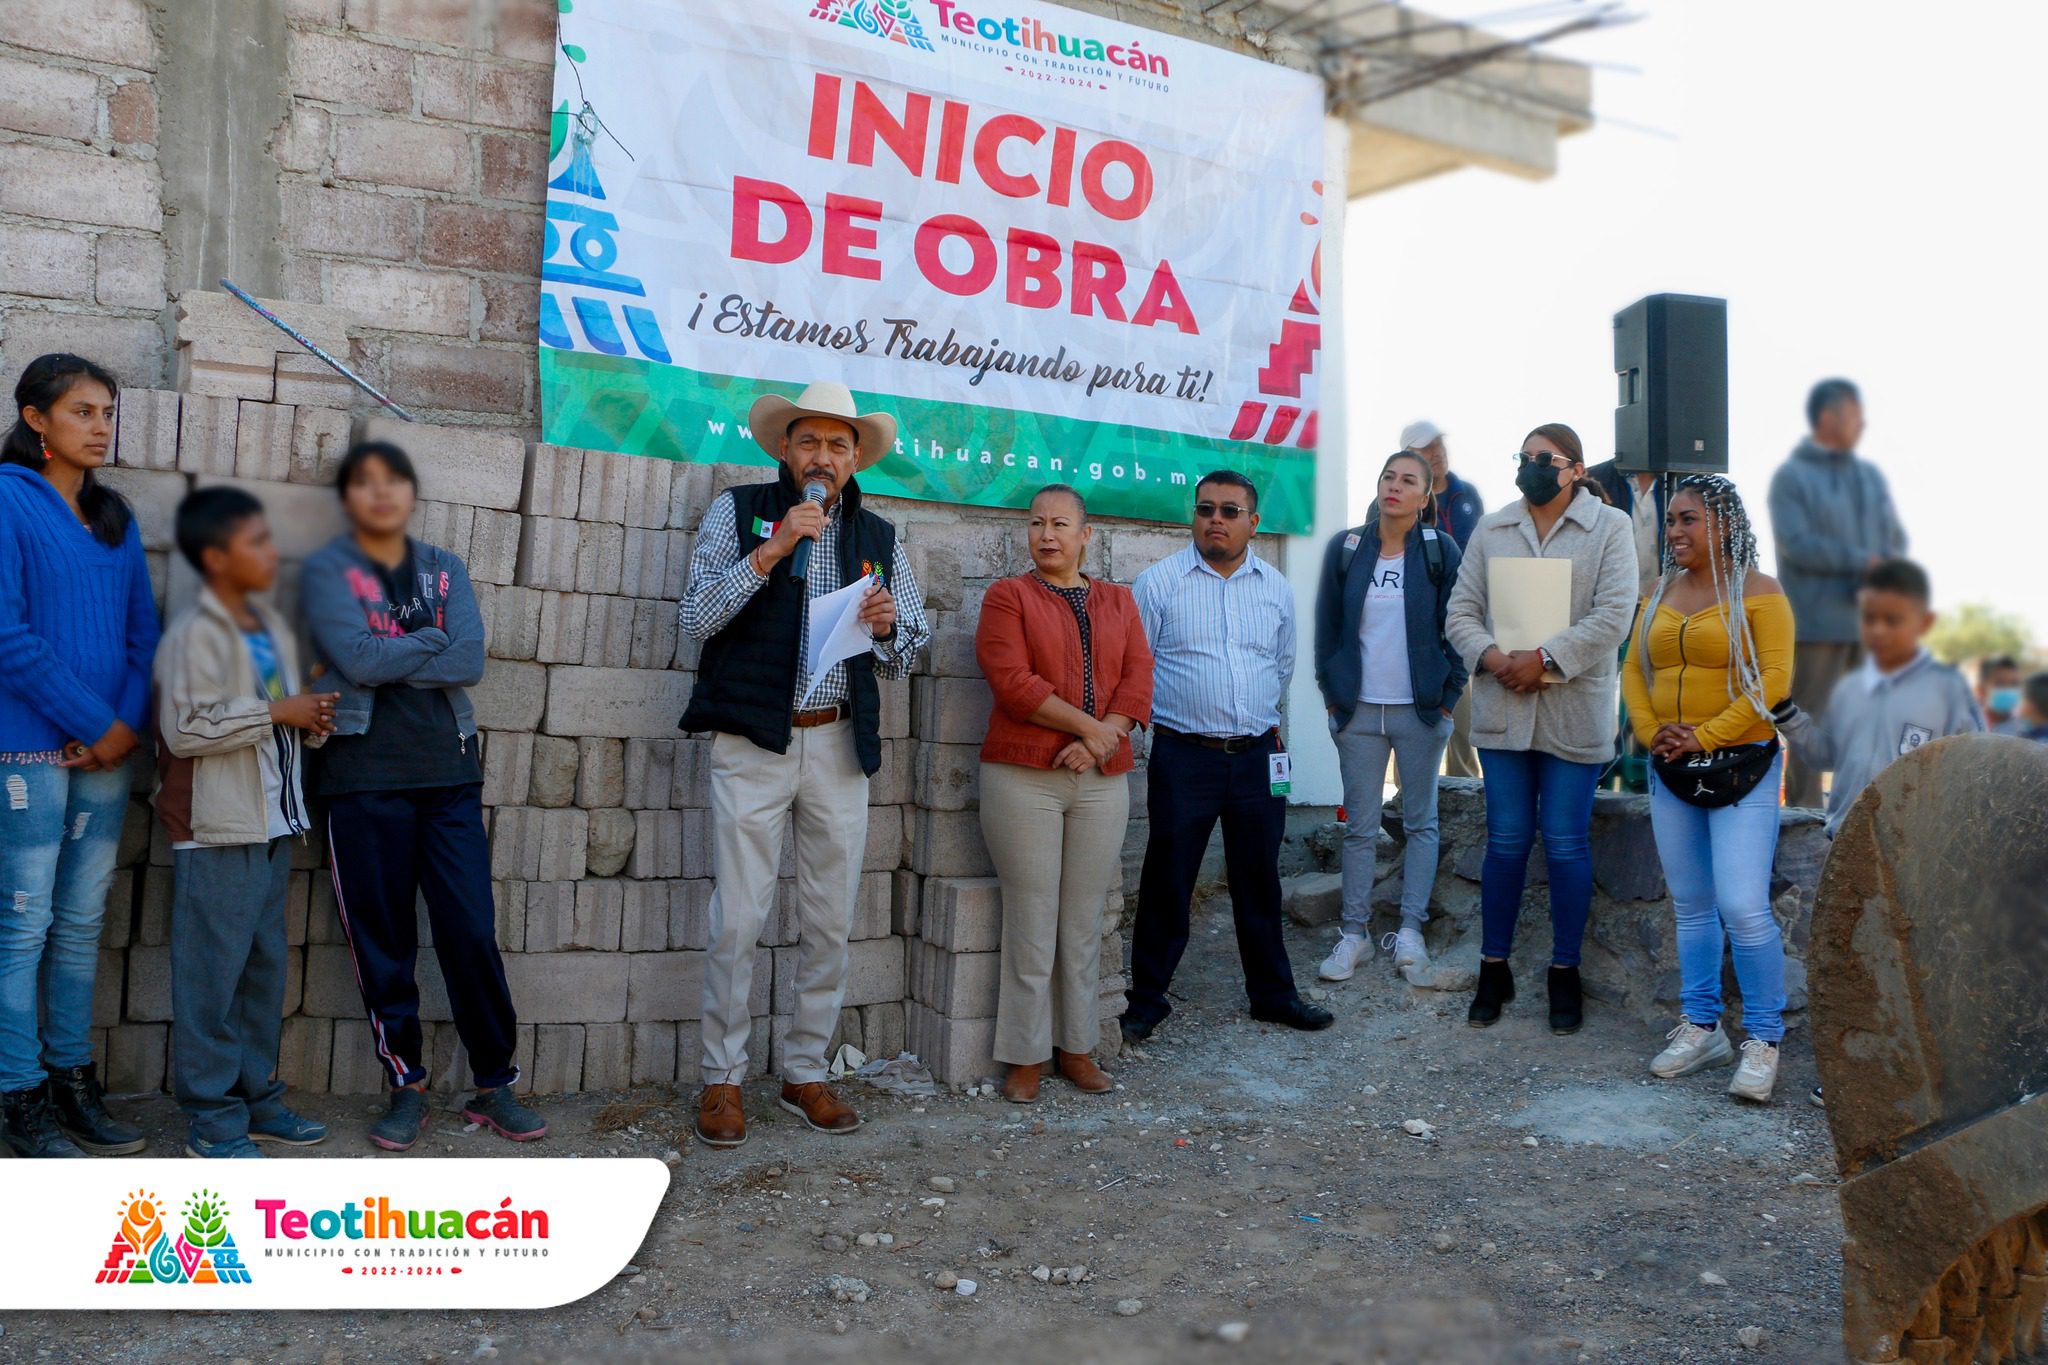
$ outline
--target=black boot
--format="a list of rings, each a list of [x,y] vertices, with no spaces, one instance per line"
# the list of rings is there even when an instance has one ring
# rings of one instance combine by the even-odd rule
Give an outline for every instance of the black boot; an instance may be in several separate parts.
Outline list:
[[[0,1138],[15,1156],[25,1158],[81,1158],[85,1155],[59,1129],[43,1086],[37,1086],[0,1094]]]
[[[1488,1027],[1498,1020],[1503,1005],[1515,1000],[1515,987],[1510,967],[1506,961],[1481,960],[1477,987],[1468,1012],[1468,1023],[1474,1027]]]
[[[105,1108],[103,1091],[98,1081],[93,1063],[79,1067],[63,1068],[50,1075],[47,1084],[57,1123],[64,1133],[84,1152],[94,1155],[123,1155],[141,1151],[146,1144],[141,1131],[135,1126],[117,1121]]]
[[[1566,1035],[1579,1031],[1583,1021],[1581,982],[1578,967],[1562,967],[1553,965],[1547,971],[1547,990],[1549,1001],[1549,1023],[1553,1034]]]

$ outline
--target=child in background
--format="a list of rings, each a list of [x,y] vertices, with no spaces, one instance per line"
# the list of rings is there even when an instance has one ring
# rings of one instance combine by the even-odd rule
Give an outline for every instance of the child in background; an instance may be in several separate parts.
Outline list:
[[[1862,666],[1842,679],[1833,690],[1825,718],[1818,722],[1789,700],[1773,712],[1781,735],[1805,764],[1834,774],[1827,805],[1826,832],[1832,839],[1853,801],[1891,761],[1933,740],[1950,735],[1984,731],[1985,723],[1969,684],[1955,668],[1935,662],[1922,642],[1935,621],[1926,572],[1911,560],[1881,560],[1865,573],[1858,595],[1861,641],[1866,657]]]
[[[1857,596],[1864,664],[1841,679],[1831,694],[1825,719],[1818,723],[1789,699],[1772,712],[1781,736],[1810,768],[1834,771],[1826,812],[1826,833],[1831,840],[1857,797],[1891,761],[1933,740],[1955,734],[1984,731],[1985,725],[1970,685],[1955,668],[1935,662],[1922,642],[1935,621],[1928,575],[1914,562],[1895,558],[1874,564],[1865,574]],[[1820,1086],[1810,1094],[1815,1105],[1824,1103]]]
[[[2048,670],[2029,676],[2023,685],[2019,706],[2015,716],[2015,728],[2010,732],[2022,738],[2048,744]]]
[[[192,1121],[186,1152],[199,1158],[260,1158],[255,1141],[304,1146],[325,1140],[327,1128],[284,1107],[284,1084],[275,1078],[287,960],[286,903],[293,841],[310,827],[301,784],[304,745],[319,746],[332,730],[336,693],[300,693],[294,637],[276,612],[250,595],[273,588],[280,559],[258,500],[240,490],[217,486],[192,493],[177,508],[178,549],[206,581],[197,600],[170,624],[156,658],[160,752],[156,807],[173,847],[175,881],[171,931],[175,1094]]]

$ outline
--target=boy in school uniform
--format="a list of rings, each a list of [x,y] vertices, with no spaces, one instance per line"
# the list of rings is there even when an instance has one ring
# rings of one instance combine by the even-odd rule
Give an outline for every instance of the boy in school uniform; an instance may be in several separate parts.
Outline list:
[[[1857,598],[1864,663],[1835,685],[1824,718],[1818,721],[1788,699],[1774,713],[1780,734],[1805,764],[1834,774],[1826,806],[1826,833],[1833,838],[1853,801],[1891,761],[1934,739],[1986,729],[1971,686],[1956,669],[1935,661],[1922,642],[1935,621],[1927,573],[1911,560],[1895,559],[1877,562],[1865,574]]]
[[[1832,840],[1857,797],[1893,760],[1937,738],[1986,729],[1973,690],[1958,670],[1934,660],[1922,641],[1934,624],[1929,579],[1919,564],[1894,558],[1873,564],[1864,574],[1857,598],[1864,663],[1840,679],[1832,691],[1824,719],[1817,721],[1789,699],[1772,712],[1780,735],[1804,763],[1816,771],[1833,770],[1826,811],[1826,834]],[[1825,1103],[1819,1086],[1809,1094],[1813,1104]]]
[[[299,691],[297,653],[290,629],[271,607],[252,596],[275,585],[279,558],[259,501],[237,488],[200,489],[183,500],[175,517],[178,548],[206,581],[196,602],[178,615],[163,637],[155,662],[160,757],[155,807],[175,850],[171,929],[174,1089],[191,1122],[187,1154],[207,1158],[261,1157],[256,1141],[309,1146],[327,1137],[326,1126],[295,1114],[283,1104],[284,1084],[275,1078],[286,971],[286,910],[292,843],[310,826],[300,778],[305,746],[318,746],[332,730],[336,694]]]

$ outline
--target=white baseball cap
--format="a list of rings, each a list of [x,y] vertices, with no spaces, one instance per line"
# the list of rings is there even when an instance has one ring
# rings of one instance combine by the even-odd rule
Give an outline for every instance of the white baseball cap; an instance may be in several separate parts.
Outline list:
[[[1401,433],[1401,443],[1403,448],[1409,450],[1420,450],[1442,437],[1444,433],[1436,424],[1427,420],[1420,420],[1407,425]]]

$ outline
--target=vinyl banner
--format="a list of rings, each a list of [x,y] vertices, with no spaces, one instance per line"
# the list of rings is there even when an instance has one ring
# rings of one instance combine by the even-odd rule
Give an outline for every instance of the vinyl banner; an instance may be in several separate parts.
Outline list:
[[[1046,481],[1074,483],[1100,513],[1185,521],[1200,471],[1233,466],[1259,483],[1266,530],[1306,532],[1312,522],[1320,316],[1322,82],[1311,76],[1113,18],[1020,0],[577,0],[562,5],[539,324],[542,417],[549,442],[685,460],[765,463],[744,421],[755,397],[834,379],[899,420],[898,443],[861,481],[872,492],[969,504],[1017,506]]]

